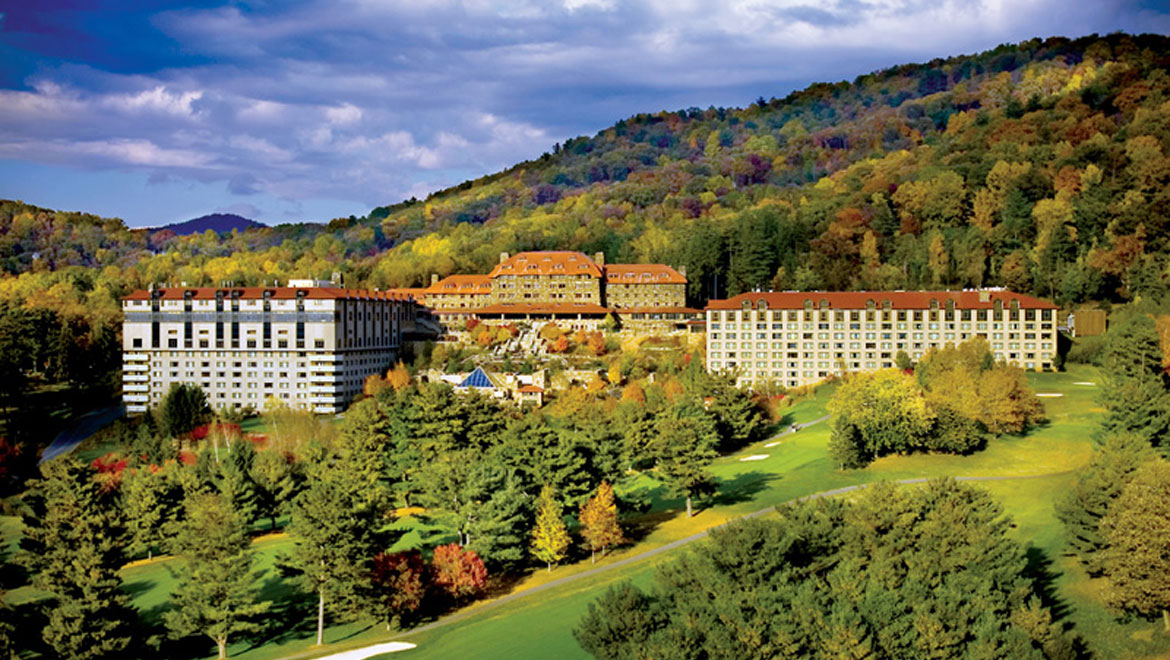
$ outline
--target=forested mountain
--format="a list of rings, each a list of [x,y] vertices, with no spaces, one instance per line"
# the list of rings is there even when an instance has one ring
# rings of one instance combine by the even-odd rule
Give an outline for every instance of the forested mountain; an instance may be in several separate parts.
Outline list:
[[[237,231],[245,231],[249,229],[265,227],[262,223],[234,214],[213,213],[183,222],[168,224],[151,231],[156,232],[170,231],[177,235],[187,235],[204,232],[209,230],[218,233]]]
[[[687,266],[692,303],[756,288],[822,289],[1005,286],[1066,302],[1162,297],[1167,285],[1170,160],[1170,38],[1115,34],[1103,37],[1037,39],[972,55],[892,68],[834,84],[817,84],[782,99],[761,99],[746,108],[695,108],[629,117],[591,137],[572,138],[542,157],[432,195],[330,222],[250,229],[223,237],[208,233],[180,237],[127,229],[121,221],[39,209],[14,202],[0,203],[0,267],[10,276],[0,281],[0,306],[21,307],[38,291],[34,306],[69,307],[94,317],[117,317],[116,296],[150,282],[251,283],[343,272],[349,284],[382,288],[423,284],[431,273],[485,272],[501,251],[554,248],[605,252],[610,261],[651,261]]]

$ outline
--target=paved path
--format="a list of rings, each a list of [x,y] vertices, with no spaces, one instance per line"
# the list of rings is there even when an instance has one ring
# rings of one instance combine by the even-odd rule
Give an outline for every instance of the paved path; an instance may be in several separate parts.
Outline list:
[[[831,416],[827,414],[819,418],[803,423],[790,425],[789,427],[768,439],[768,441],[763,447],[770,448],[780,444],[780,438],[794,433],[799,430],[828,420]]]
[[[78,418],[71,421],[69,427],[61,431],[51,444],[43,451],[39,462],[42,463],[55,457],[69,453],[74,449],[86,438],[113,421],[125,415],[124,407],[119,403],[95,410],[85,414]]]

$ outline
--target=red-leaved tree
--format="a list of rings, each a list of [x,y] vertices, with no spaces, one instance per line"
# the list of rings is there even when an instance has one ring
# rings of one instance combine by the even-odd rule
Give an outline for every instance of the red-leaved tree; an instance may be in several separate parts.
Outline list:
[[[424,579],[425,564],[421,555],[417,550],[397,553],[379,553],[374,560],[374,580],[378,595],[379,614],[386,622],[388,630],[400,626],[422,607],[426,589]]]
[[[486,587],[488,573],[482,560],[475,551],[465,550],[455,542],[448,545],[436,547],[434,551],[431,570],[433,584],[436,589],[453,600],[460,601],[479,595]]]

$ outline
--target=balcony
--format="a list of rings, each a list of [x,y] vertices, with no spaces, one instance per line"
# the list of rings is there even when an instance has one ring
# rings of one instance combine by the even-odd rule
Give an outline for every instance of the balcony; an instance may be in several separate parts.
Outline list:
[[[149,384],[126,384],[122,387],[124,392],[149,392]]]
[[[127,413],[145,413],[147,410],[147,406],[143,404],[126,404],[125,407]]]
[[[123,373],[123,382],[147,382],[150,380],[150,376],[146,373],[130,372]]]
[[[137,402],[146,403],[150,397],[147,394],[123,394],[123,400],[128,403],[131,402]]]
[[[135,362],[148,361],[150,356],[146,353],[130,353],[128,352],[123,354],[123,358],[125,362]]]
[[[311,395],[330,395],[339,397],[344,395],[344,386],[331,384],[327,385],[311,384],[309,390]]]
[[[124,372],[149,372],[149,365],[144,363],[125,363],[123,367]]]

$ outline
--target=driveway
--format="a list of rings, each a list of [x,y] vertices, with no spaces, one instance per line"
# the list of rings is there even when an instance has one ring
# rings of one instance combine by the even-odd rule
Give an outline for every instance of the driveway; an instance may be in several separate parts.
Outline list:
[[[61,431],[51,444],[42,451],[40,463],[73,451],[83,440],[117,419],[125,415],[123,404],[119,403],[85,413],[80,417],[72,420],[67,428]]]

